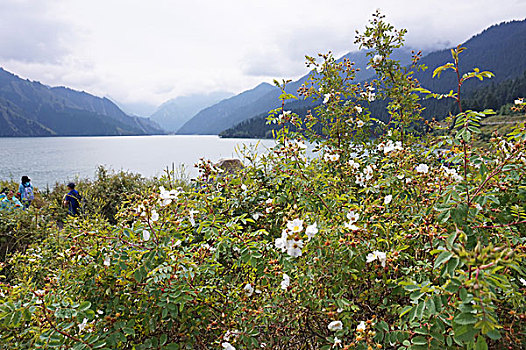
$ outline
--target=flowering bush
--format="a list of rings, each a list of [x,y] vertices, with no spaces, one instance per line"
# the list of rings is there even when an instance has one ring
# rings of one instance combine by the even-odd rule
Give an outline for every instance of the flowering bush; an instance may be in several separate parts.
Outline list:
[[[420,94],[437,97],[417,84],[412,75],[418,68],[418,55],[410,69],[389,58],[393,48],[402,46],[404,31],[397,31],[377,13],[357,42],[371,53],[370,67],[377,71],[377,79],[361,85],[352,83],[354,71],[351,61],[336,62],[330,54],[321,56],[322,62],[307,58],[317,72],[299,92],[305,97],[323,99],[324,103],[304,119],[282,109],[274,111],[268,120],[282,126],[276,134],[276,146],[267,154],[246,153],[244,168],[228,173],[208,163],[201,163],[204,176],[195,180],[191,188],[179,189],[163,179],[149,194],[131,196],[115,217],[116,225],[93,217],[67,221],[63,230],[50,230],[44,241],[11,258],[15,276],[1,286],[0,339],[11,348],[138,349],[332,349],[520,348],[526,346],[525,272],[523,267],[526,249],[525,124],[518,125],[508,136],[495,136],[487,150],[472,147],[481,119],[492,112],[463,111],[449,121],[452,131],[440,137],[414,134],[412,126],[420,122]],[[389,121],[377,120],[368,110],[369,101],[382,98],[388,101]],[[459,88],[466,79],[491,77],[489,73],[477,71],[460,75]],[[457,69],[461,47],[453,51],[453,62],[435,70]],[[306,157],[305,143],[312,142],[316,156]],[[460,91],[446,96],[456,100]],[[293,97],[283,92],[282,100]]]

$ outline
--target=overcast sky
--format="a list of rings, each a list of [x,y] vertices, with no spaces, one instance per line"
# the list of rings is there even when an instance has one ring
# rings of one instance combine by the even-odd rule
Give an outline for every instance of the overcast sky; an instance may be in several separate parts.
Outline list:
[[[163,0],[0,0],[0,66],[23,77],[50,85],[63,85],[126,103],[158,105],[175,96],[221,90],[237,93],[274,78],[297,78],[306,73],[303,56],[331,50],[338,56],[356,49],[353,44],[356,29],[362,30],[371,15],[378,7],[396,27],[408,29],[407,44],[412,47],[425,49],[450,47],[466,40],[490,25],[511,19],[523,19],[526,15],[526,0],[368,0]]]

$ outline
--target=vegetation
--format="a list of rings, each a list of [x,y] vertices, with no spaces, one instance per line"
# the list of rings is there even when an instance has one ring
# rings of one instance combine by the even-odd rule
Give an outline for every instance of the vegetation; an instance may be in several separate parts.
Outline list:
[[[462,110],[461,92],[464,81],[492,77],[490,72],[478,70],[459,75],[455,91],[445,96],[421,89],[413,74],[423,69],[417,55],[409,68],[390,58],[393,49],[403,46],[404,31],[396,30],[377,12],[363,33],[357,36],[357,44],[370,51],[370,64],[378,78],[364,84],[354,84],[355,71],[350,61],[337,61],[329,54],[306,61],[319,73],[307,80],[300,92],[304,98],[324,101],[304,118],[284,109],[286,100],[297,98],[285,92],[286,81],[280,85],[282,106],[272,112],[267,121],[275,126],[276,145],[267,155],[244,149],[244,168],[227,172],[204,160],[200,165],[201,176],[183,188],[170,177],[138,184],[136,192],[126,196],[112,222],[98,213],[66,219],[62,230],[52,224],[41,240],[8,258],[9,273],[0,288],[0,346],[18,349],[51,348],[96,349],[384,349],[497,349],[526,347],[526,272],[524,268],[526,249],[526,131],[524,123],[514,126],[506,136],[494,135],[489,151],[472,146],[481,133],[480,125],[493,111]],[[423,123],[419,94],[450,99],[459,105],[459,113],[442,124],[428,123],[431,133],[414,133],[414,123]],[[438,77],[445,70],[457,72],[465,50],[460,47],[452,51],[452,62],[433,70]],[[375,98],[387,101],[388,120],[380,121],[368,107]],[[314,157],[306,157],[306,142],[313,144]],[[513,109],[524,114],[526,106],[519,100]],[[452,131],[440,134],[443,127]]]

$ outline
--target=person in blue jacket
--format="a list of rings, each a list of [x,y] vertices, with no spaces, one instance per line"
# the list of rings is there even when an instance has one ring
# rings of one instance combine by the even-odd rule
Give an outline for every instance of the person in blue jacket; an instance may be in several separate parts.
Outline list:
[[[69,191],[64,197],[64,199],[63,204],[68,207],[68,213],[73,216],[79,215],[80,211],[80,203],[81,197],[79,193],[75,188],[75,184],[74,183],[70,183],[66,186],[68,187]]]
[[[26,208],[27,209],[30,205],[34,198],[34,190],[32,185],[28,176],[22,176],[21,181],[21,185],[20,183],[18,194],[19,192],[20,199],[25,209]]]

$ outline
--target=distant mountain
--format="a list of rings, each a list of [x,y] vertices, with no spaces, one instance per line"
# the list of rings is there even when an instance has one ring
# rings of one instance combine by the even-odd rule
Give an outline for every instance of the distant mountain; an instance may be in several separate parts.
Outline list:
[[[219,91],[206,94],[194,94],[187,96],[181,96],[168,101],[164,103],[151,115],[151,119],[158,123],[162,127],[166,130],[171,132],[175,132],[185,123],[200,111],[215,104],[220,101],[233,95],[232,93],[223,91]]]
[[[0,68],[0,136],[67,136],[110,135],[134,135],[165,133],[157,124],[146,118],[128,116],[107,98],[101,98],[82,92],[63,87],[49,87],[37,82],[22,79],[15,75]]]
[[[238,97],[243,102],[241,106],[235,103],[227,104],[218,104],[199,113],[182,127],[177,133],[180,134],[217,134],[242,122],[259,115],[269,113],[267,112],[282,105],[279,100],[280,90],[274,87],[268,90],[269,84],[262,85],[253,90],[246,91],[238,95],[231,98],[232,101],[238,101]],[[368,63],[368,58],[365,51],[350,52],[338,60],[342,61],[346,58],[355,63],[355,67],[360,69],[356,75],[356,81],[361,81],[370,78],[374,75],[374,71],[365,69]],[[308,80],[310,73],[297,80],[288,84],[285,91],[293,94],[297,94],[297,90]],[[408,64],[411,59],[411,50],[407,48],[396,50],[394,57],[398,59],[404,64]],[[246,94],[250,94],[251,101],[247,101]],[[258,88],[264,85],[265,89]]]
[[[463,86],[463,95],[466,99],[466,105],[470,107],[485,108],[495,108],[502,105],[498,103],[520,96],[511,96],[509,91],[520,91],[509,88],[495,99],[493,94],[488,92],[492,84],[498,84],[502,82],[509,82],[502,86],[507,86],[526,72],[526,20],[507,22],[492,26],[462,44],[467,49],[460,55],[460,67],[462,72],[470,71],[475,67],[493,72],[495,77],[481,82],[477,79],[469,81]],[[429,69],[416,75],[422,86],[436,92],[447,92],[456,87],[456,76],[453,71],[445,71],[440,78],[432,78],[433,70],[439,66],[452,61],[450,49],[448,49],[432,52],[423,57],[420,63],[425,64]],[[270,137],[272,128],[265,123],[266,113],[261,114],[232,127],[220,133],[221,137]],[[423,114],[425,118],[429,119],[434,117],[438,119],[444,118],[449,112],[456,113],[456,106],[450,100],[426,100],[422,102],[426,108]],[[292,110],[303,116],[309,109],[313,109],[320,102],[297,101],[287,105],[287,109]],[[384,101],[376,101],[370,105],[371,112],[376,116],[384,119],[387,115]],[[362,76],[361,79],[368,79],[373,76]],[[485,93],[477,93],[482,88]]]
[[[227,99],[223,100],[216,104],[202,110],[180,128],[177,134],[217,134],[221,131],[236,124],[245,119],[247,114],[250,116],[269,105],[262,106],[257,103],[257,101],[271,91],[279,91],[279,89],[267,83],[262,83],[252,89]]]

